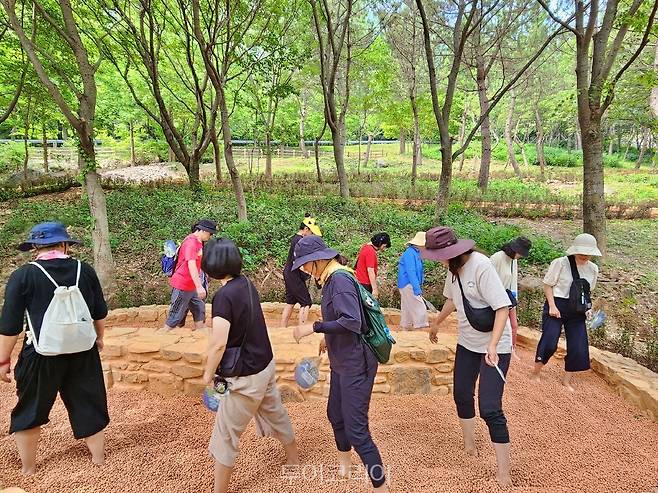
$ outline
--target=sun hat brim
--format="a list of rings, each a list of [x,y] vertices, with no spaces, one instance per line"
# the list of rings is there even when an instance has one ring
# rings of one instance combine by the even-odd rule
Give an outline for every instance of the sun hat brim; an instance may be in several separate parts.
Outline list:
[[[420,247],[424,247],[425,245],[425,233],[423,232],[418,232],[413,238],[406,243],[406,245],[411,245]]]
[[[321,260],[329,260],[334,258],[339,254],[336,250],[329,248],[318,250],[307,255],[299,257],[294,261],[292,266],[292,270],[296,270],[306,263]]]
[[[426,247],[421,249],[420,253],[423,260],[432,260],[437,261],[448,260],[456,257],[474,248],[475,244],[475,241],[468,239],[460,239],[455,243],[447,247],[438,249],[430,249]]]
[[[598,247],[585,246],[581,245],[572,245],[566,252],[567,255],[577,255],[598,256],[602,256],[602,254]]]
[[[20,243],[17,247],[19,251],[27,252],[39,246],[52,245],[63,243],[81,245],[82,243],[81,241],[70,238],[60,237],[53,237],[45,239],[37,239]]]

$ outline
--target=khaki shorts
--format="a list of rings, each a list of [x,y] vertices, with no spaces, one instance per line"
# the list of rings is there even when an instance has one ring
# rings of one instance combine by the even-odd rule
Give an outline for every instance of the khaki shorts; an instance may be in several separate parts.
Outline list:
[[[400,289],[401,303],[401,319],[400,324],[401,328],[405,330],[427,328],[429,324],[427,308],[422,297],[414,295],[412,286],[408,285]]]
[[[277,438],[285,445],[292,443],[295,438],[290,419],[287,412],[282,403],[280,393],[276,385],[276,369],[274,358],[266,368],[258,374],[242,377],[226,378],[229,385],[229,393],[221,398],[214,425],[209,445],[209,451],[216,461],[227,467],[233,467],[239,451],[239,439],[251,420],[255,418],[258,436],[267,436]]]

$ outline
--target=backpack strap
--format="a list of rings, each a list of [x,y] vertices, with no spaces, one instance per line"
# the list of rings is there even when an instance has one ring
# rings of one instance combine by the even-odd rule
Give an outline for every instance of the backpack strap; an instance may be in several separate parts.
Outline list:
[[[61,287],[57,284],[57,283],[52,277],[46,270],[43,266],[36,262],[30,262],[30,265],[33,265],[39,268],[43,273],[52,283],[57,288]],[[78,277],[79,275],[79,269],[78,271]],[[76,282],[76,287],[77,285],[77,280]]]
[[[577,267],[575,257],[571,256],[567,256],[570,265],[572,276],[572,277],[574,281],[580,279],[580,276]]]
[[[77,270],[75,287],[79,287],[79,283],[81,272],[81,263],[79,259],[77,262]]]

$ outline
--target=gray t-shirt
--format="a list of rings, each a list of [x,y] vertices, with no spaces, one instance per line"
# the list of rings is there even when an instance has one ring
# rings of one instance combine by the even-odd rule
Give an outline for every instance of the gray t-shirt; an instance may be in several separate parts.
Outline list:
[[[460,276],[465,295],[473,308],[483,308],[489,306],[495,310],[510,305],[510,299],[494,267],[488,257],[475,251],[461,269]],[[485,353],[492,336],[492,332],[485,333],[476,330],[469,323],[464,311],[462,296],[457,279],[449,272],[446,278],[443,294],[447,298],[452,300],[456,308],[458,324],[458,343],[469,350],[478,353]],[[511,327],[508,319],[500,340],[497,346],[497,353],[502,354],[510,353],[512,348]]]

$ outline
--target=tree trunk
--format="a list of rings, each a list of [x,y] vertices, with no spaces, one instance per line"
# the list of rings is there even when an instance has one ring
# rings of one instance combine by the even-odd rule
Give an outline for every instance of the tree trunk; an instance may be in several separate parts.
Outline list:
[[[575,150],[578,151],[582,150],[582,142],[581,133],[578,127],[576,128],[575,137]]]
[[[402,155],[406,154],[406,139],[405,130],[402,128],[400,128],[399,143],[399,154]]]
[[[599,249],[605,253],[606,249],[606,209],[604,193],[604,175],[600,118],[597,119],[596,115],[591,115],[587,126],[581,118],[581,130],[583,138],[583,160],[584,166],[583,173],[583,228],[585,232],[594,235],[597,239]]]
[[[306,147],[305,140],[305,122],[307,114],[307,103],[306,96],[305,93],[302,97],[300,104],[300,117],[299,126],[300,150],[304,159],[308,159],[309,153]]]
[[[222,174],[221,157],[221,149],[218,138],[217,134],[216,129],[213,128],[211,136],[211,140],[213,148],[213,158],[216,174],[216,184],[220,186],[223,180]]]
[[[29,134],[28,136],[29,128],[27,121],[24,130],[23,140],[24,142],[24,157],[22,165],[23,177],[26,183],[28,179],[28,173],[29,151],[28,140]]]
[[[44,123],[42,126],[42,136],[43,158],[43,162],[44,172],[47,173],[49,172],[49,164],[48,147],[46,127]]]
[[[487,114],[482,121],[480,130],[482,138],[482,154],[478,180],[478,186],[482,191],[486,190],[488,185],[491,157],[491,132],[489,116]],[[479,52],[476,58],[477,70],[477,84],[481,115],[485,115],[489,108],[489,101],[486,92],[486,73],[483,56]]]
[[[100,182],[100,178],[96,170],[96,158],[93,137],[86,139],[81,138],[79,153],[79,168],[83,174],[85,188],[88,198],[92,222],[92,240],[95,269],[106,297],[109,301],[116,293],[115,267],[110,244],[109,224],[107,211],[106,198]]]
[[[314,142],[314,150],[315,160],[317,175],[318,182],[321,184],[323,183],[320,166],[319,157],[319,143],[320,137],[317,137]]]
[[[607,155],[613,155],[614,137],[615,127],[613,123],[610,128],[609,135],[609,142]]]
[[[333,148],[334,157],[336,165],[339,180],[341,197],[346,198],[350,197],[349,185],[344,162],[344,123],[340,123],[332,128],[331,128]]]
[[[623,160],[626,160],[628,156],[629,151],[632,144],[633,137],[631,136],[628,141],[628,143],[625,149],[623,157]]]
[[[129,123],[130,139],[130,144],[131,162],[131,166],[135,166],[136,164],[135,140],[134,133],[134,125],[132,121]]]
[[[468,111],[468,106],[466,103],[463,110],[459,136],[459,145],[461,149],[464,144],[466,128],[467,119]],[[463,169],[466,154],[467,153],[463,152],[460,157],[459,171],[461,172]]]
[[[367,166],[369,162],[371,153],[371,148],[372,144],[373,136],[372,134],[368,134],[368,138],[367,145],[366,149],[365,162],[364,166]]]
[[[504,135],[507,147],[508,160],[507,161],[512,167],[517,177],[521,178],[521,172],[517,161],[515,155],[514,143],[513,128],[514,127],[513,120],[515,108],[516,95],[512,94],[505,127]]]
[[[534,114],[535,112],[536,136],[536,153],[537,157],[540,167],[540,177],[542,181],[545,180],[545,171],[546,163],[544,153],[544,136],[541,118],[538,105],[535,103]]]
[[[226,163],[230,176],[236,198],[238,221],[247,221],[247,209],[244,191],[240,175],[234,160],[232,142],[232,134],[229,123],[229,113],[224,93],[222,88],[218,93],[221,118],[222,132],[224,147],[224,154]]]
[[[66,123],[65,123],[63,124],[62,125],[62,140],[64,141],[68,140],[68,128]]]
[[[173,163],[171,162],[176,162],[176,159],[175,154],[173,149],[169,146],[168,149],[168,162]]]
[[[265,135],[265,149],[266,153],[265,174],[265,178],[268,182],[272,181],[272,147],[271,134],[269,130],[266,130]]]
[[[449,200],[450,188],[452,176],[452,143],[447,128],[444,128],[446,135],[441,138],[441,156],[442,168],[440,176],[438,193],[437,194],[437,204],[435,218],[436,224],[440,224],[441,216],[447,207]]]
[[[635,165],[635,169],[640,169],[642,161],[643,161],[645,153],[646,153],[648,141],[649,140],[648,131],[646,128],[643,132],[640,149],[640,152],[637,160]]]
[[[416,189],[417,173],[417,169],[421,162],[420,134],[419,115],[415,94],[412,93],[410,100],[412,109],[414,130],[413,151],[412,163],[411,184],[412,193],[415,195]]]

